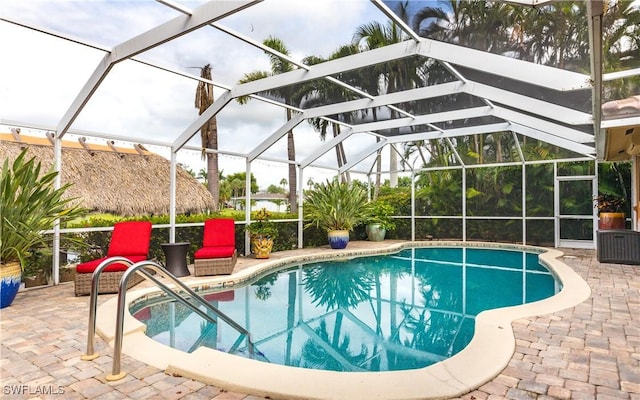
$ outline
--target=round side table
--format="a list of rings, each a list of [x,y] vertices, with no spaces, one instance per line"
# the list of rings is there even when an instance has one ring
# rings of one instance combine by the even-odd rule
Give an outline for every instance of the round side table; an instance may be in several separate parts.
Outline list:
[[[190,243],[186,242],[180,242],[176,243],[166,243],[160,244],[165,255],[166,260],[166,264],[165,268],[175,276],[180,277],[189,276],[190,274],[189,270],[188,270],[186,257]]]

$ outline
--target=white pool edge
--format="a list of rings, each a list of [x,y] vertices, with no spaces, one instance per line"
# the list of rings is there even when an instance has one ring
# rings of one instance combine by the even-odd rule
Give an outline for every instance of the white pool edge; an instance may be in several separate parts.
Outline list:
[[[228,390],[277,399],[329,399],[333,400],[382,399],[432,399],[459,396],[469,392],[494,378],[507,366],[515,350],[515,339],[511,323],[517,319],[548,314],[575,306],[588,299],[591,293],[589,286],[578,274],[560,260],[563,253],[557,250],[537,247],[483,242],[421,241],[394,243],[375,249],[340,250],[330,251],[319,249],[317,253],[308,253],[275,261],[267,260],[259,266],[248,268],[231,276],[215,277],[189,282],[191,286],[223,287],[241,283],[267,270],[272,270],[292,263],[393,252],[407,247],[460,246],[526,250],[541,252],[540,259],[561,282],[563,287],[559,293],[547,299],[528,304],[486,311],[477,315],[474,337],[466,348],[451,358],[428,367],[414,370],[383,372],[333,372],[290,367],[255,361],[202,347],[190,354],[159,344],[144,334],[145,326],[126,312],[124,322],[123,353],[147,364],[166,371],[167,373],[187,377]],[[117,297],[106,302],[98,309],[96,330],[112,347],[115,329]],[[158,291],[157,287],[128,292],[127,306],[137,299]]]

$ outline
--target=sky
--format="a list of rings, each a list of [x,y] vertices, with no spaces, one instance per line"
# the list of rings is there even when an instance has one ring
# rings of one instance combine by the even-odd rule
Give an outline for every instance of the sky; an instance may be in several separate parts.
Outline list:
[[[0,120],[25,122],[32,126],[55,127],[103,56],[104,52],[0,20],[0,50],[4,60],[0,67]],[[129,138],[134,142],[173,142],[198,116],[194,103],[196,81],[130,61],[116,64],[70,128]],[[368,0],[266,0],[239,13],[223,19],[217,23],[261,42],[271,35],[283,40],[295,60],[310,55],[326,57],[341,45],[349,43],[357,26],[376,20],[383,22],[387,19]],[[103,48],[110,48],[161,23],[182,14],[153,0],[12,0],[0,2],[0,15],[5,18],[78,38]],[[211,63],[215,82],[231,87],[247,72],[270,69],[269,58],[260,50],[231,38],[212,27],[206,27],[139,55],[140,59],[199,76],[199,67]],[[252,99],[246,106],[233,101],[218,115],[219,149],[245,154],[285,122],[283,109]],[[280,185],[281,178],[287,178],[287,165],[269,161],[256,161],[251,168],[262,190],[271,184]],[[297,158],[302,159],[321,143],[317,133],[304,123],[295,129]],[[245,170],[244,158],[222,155],[219,164],[225,175]],[[198,151],[180,151],[177,160],[197,172],[204,164]],[[277,159],[286,159],[286,142],[284,138],[263,155]],[[331,177],[336,173],[328,170],[314,170],[304,173],[317,182]],[[354,156],[373,139],[354,139],[348,149]],[[332,151],[317,162],[326,165],[336,165]],[[148,148],[165,156],[170,155],[167,148],[145,144]],[[183,1],[177,3],[193,9],[203,2]],[[41,131],[23,128],[23,133],[42,135]],[[199,147],[200,140],[197,134],[188,144]],[[0,125],[0,130],[6,132],[12,126]],[[214,96],[219,97],[223,91],[216,88]],[[76,139],[72,134],[64,139]],[[105,138],[95,139],[103,144]]]

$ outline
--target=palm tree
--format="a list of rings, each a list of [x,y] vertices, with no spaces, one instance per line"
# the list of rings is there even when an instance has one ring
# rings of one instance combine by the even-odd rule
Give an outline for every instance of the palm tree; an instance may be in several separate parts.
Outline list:
[[[586,2],[560,2],[548,4],[535,13],[535,18],[531,15],[532,22],[530,34],[530,38],[527,42],[528,51],[533,57],[533,61],[539,63],[565,69],[579,70],[583,71],[589,69],[589,48],[588,31],[586,21],[587,9]]]
[[[322,105],[346,101],[359,98],[354,92],[334,84],[322,79],[303,85],[299,92],[298,96],[302,98],[301,105],[306,108],[310,108]],[[303,61],[306,65],[313,65],[355,54],[359,52],[358,46],[354,44],[342,46],[332,54],[326,60],[321,57],[315,56],[306,57]],[[313,118],[308,121],[320,135],[322,142],[326,139],[327,130],[331,126],[333,137],[337,137],[341,132],[340,124],[332,122],[322,118]],[[357,71],[347,71],[339,74],[336,78],[341,81],[355,86],[357,81],[361,78]],[[339,168],[348,162],[342,141],[335,146],[337,164]],[[346,122],[352,121],[356,113],[352,112],[328,117]],[[350,175],[346,171],[342,176],[342,182],[350,182]]]
[[[515,7],[503,2],[478,2],[450,0],[445,7],[426,7],[419,10],[413,18],[413,28],[420,36],[494,53],[500,54],[513,49],[512,44],[518,36],[509,29],[512,21],[519,21],[523,18],[515,14],[522,7]]]
[[[288,165],[289,199],[292,213],[297,213],[297,173],[295,163],[295,145],[293,132],[291,129],[287,134],[287,139],[288,159],[290,162]],[[266,53],[270,59],[271,67],[271,72],[261,71],[255,71],[245,74],[243,78],[239,81],[240,84],[262,79],[270,76],[292,71],[295,67],[290,63],[270,53]],[[287,104],[291,104],[295,97],[294,95],[295,91],[293,87],[284,87],[271,90],[268,94],[282,99]],[[275,50],[280,53],[288,56],[289,52],[282,40],[271,36],[264,40],[263,44]],[[241,104],[245,104],[249,101],[250,97],[246,96],[242,96],[236,100]],[[286,120],[289,121],[292,116],[290,108],[285,108]]]
[[[372,82],[383,82],[383,87],[378,88],[377,94],[397,92],[400,89],[408,89],[415,86],[421,80],[418,75],[419,67],[418,63],[410,59],[404,59],[380,64],[373,69],[374,78]],[[354,36],[354,42],[362,45],[364,51],[382,47],[408,40],[409,38],[400,28],[395,22],[388,22],[387,26],[375,21],[358,27]],[[398,163],[397,154],[393,145],[390,149],[390,181],[391,187],[397,187],[397,177]],[[404,20],[408,19],[406,11],[407,3],[400,3],[400,8],[398,13]],[[391,118],[397,118],[398,114],[396,110],[391,110]]]
[[[603,55],[605,68],[605,72],[612,72],[640,67],[640,26],[640,9],[634,6],[635,2],[626,0],[615,3],[604,16],[604,25],[606,29],[604,33]],[[613,81],[607,84],[605,91],[605,98],[612,99],[622,99],[640,92],[640,76],[636,75],[635,77]]]
[[[201,129],[201,137],[202,157],[207,159],[206,185],[213,197],[215,210],[218,210],[219,198],[219,185],[218,156],[217,152],[206,152],[207,149],[218,150],[218,143],[217,120],[214,115]],[[200,116],[214,101],[213,85],[209,82],[199,81],[196,92],[195,101],[195,106],[199,111]],[[201,70],[201,78],[211,81],[211,68],[210,64],[206,64]]]
[[[198,172],[196,178],[201,181],[204,185],[208,187],[208,174],[206,169],[205,168],[201,168]]]
[[[234,209],[236,208],[237,198],[238,197],[243,193],[244,183],[241,179],[237,178],[235,178],[230,181],[230,185],[232,192],[232,196],[235,198],[234,203]]]

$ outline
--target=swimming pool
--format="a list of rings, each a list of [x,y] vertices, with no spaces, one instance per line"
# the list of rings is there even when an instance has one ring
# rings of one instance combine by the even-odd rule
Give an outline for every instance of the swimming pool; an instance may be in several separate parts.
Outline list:
[[[191,352],[203,346],[262,361],[296,367],[336,371],[390,371],[423,368],[451,357],[466,347],[473,337],[475,316],[485,310],[528,303],[550,297],[559,291],[560,285],[548,269],[539,264],[538,253],[513,250],[470,248],[406,248],[393,254],[302,264],[283,269],[232,290],[201,293],[209,302],[250,331],[255,348],[250,353],[246,345],[236,346],[238,332],[221,320],[213,325],[181,304],[160,296],[137,304],[130,311],[147,326],[146,335],[177,350]]]
[[[394,253],[413,247],[425,247],[494,248],[523,250],[540,253],[540,260],[562,284],[561,291],[549,298],[526,304],[484,311],[475,316],[475,330],[472,340],[462,351],[443,361],[424,368],[397,371],[375,372],[340,372],[291,367],[254,360],[203,347],[189,353],[166,346],[150,338],[144,333],[147,327],[127,312],[124,317],[124,338],[121,349],[125,355],[151,366],[164,370],[167,374],[183,376],[228,390],[276,399],[343,399],[347,400],[390,399],[401,400],[455,397],[467,393],[494,378],[507,366],[515,349],[515,339],[511,324],[514,320],[551,313],[577,305],[589,297],[590,289],[584,280],[561,260],[562,253],[556,250],[516,245],[467,242],[404,242],[387,240],[383,242],[352,242],[346,250],[333,250],[326,248],[304,249],[273,254],[269,260],[239,259],[235,274],[228,276],[183,279],[193,288],[204,291],[214,289],[227,290],[284,267],[311,261],[324,261],[363,256]],[[99,307],[95,331],[108,343],[113,345],[116,319],[117,299],[113,297]],[[140,302],[158,295],[159,289],[139,287],[127,294],[126,303],[128,309]]]

